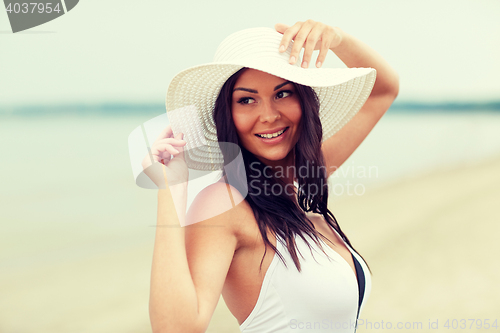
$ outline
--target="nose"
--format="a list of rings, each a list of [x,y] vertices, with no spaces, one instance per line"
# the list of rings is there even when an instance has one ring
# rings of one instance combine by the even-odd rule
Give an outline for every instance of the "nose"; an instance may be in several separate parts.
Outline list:
[[[281,114],[277,107],[274,103],[270,102],[263,102],[261,108],[260,117],[260,121],[263,122],[269,122],[271,123],[281,118]]]

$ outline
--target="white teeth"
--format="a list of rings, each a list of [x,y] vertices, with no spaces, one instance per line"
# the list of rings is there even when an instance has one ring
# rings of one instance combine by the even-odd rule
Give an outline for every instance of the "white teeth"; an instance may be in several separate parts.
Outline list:
[[[264,138],[272,138],[276,137],[280,135],[284,132],[286,128],[282,130],[272,134],[257,134],[257,136]]]

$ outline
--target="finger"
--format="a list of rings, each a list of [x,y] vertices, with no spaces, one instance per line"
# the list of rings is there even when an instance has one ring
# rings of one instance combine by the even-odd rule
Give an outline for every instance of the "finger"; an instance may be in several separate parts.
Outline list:
[[[184,160],[184,150],[181,146],[179,149],[178,147],[178,153],[173,154],[173,155],[176,159],[179,158],[183,160]]]
[[[283,34],[284,34],[284,32],[290,27],[287,25],[282,23],[279,23],[275,24],[275,30],[280,33]]]
[[[322,41],[322,45],[320,51],[320,52],[316,61],[316,67],[319,68],[321,67],[324,62],[325,61],[328,50],[329,49],[327,45],[330,43],[328,42]]]
[[[164,128],[155,141],[157,141],[164,138],[173,137],[173,132],[170,124]]]
[[[289,46],[291,42],[295,37],[297,32],[299,31],[302,24],[302,22],[298,22],[293,25],[293,26],[288,28],[284,33],[282,39],[280,43],[280,52],[281,50],[285,51]],[[297,56],[295,56],[293,60],[291,55],[289,63],[294,64],[297,58]]]
[[[187,144],[187,142],[183,140],[179,139],[171,138],[165,138],[167,139],[162,139],[157,141],[152,145],[154,146],[160,144],[167,144],[165,143],[171,144],[175,146],[183,146]]]
[[[320,50],[316,63],[316,67],[319,68],[321,67],[325,60],[329,49],[330,49],[331,42],[334,36],[333,32],[330,30],[326,30],[322,37],[321,43]]]
[[[308,68],[308,67],[310,63],[313,52],[317,43],[321,36],[322,32],[322,27],[319,25],[315,25],[307,37],[306,42],[304,48],[304,52],[303,61],[301,65],[304,68]]]
[[[175,138],[171,138],[163,139],[155,143],[152,148],[152,153],[154,154],[163,152],[168,151],[169,153],[174,155],[179,154],[179,152],[183,151],[183,146],[187,144],[186,143],[183,139],[184,134],[182,133],[178,133]]]
[[[292,64],[294,64],[299,57],[300,52],[302,48],[305,44],[307,37],[312,29],[312,27],[310,24],[304,23],[301,27],[299,31],[297,33],[294,39],[294,42],[291,53],[290,62]]]
[[[161,144],[153,147],[152,146],[151,153],[154,155],[159,155],[163,153],[167,152],[171,154],[177,154],[180,152],[170,144]]]
[[[171,156],[155,156],[155,161],[165,165],[167,165],[171,159]]]
[[[184,147],[182,146],[178,147],[175,147],[179,152],[180,153],[173,155],[178,158],[184,159]],[[184,135],[183,133],[179,133],[178,138],[181,140],[183,140]]]
[[[183,151],[183,147],[186,143],[187,142],[183,140],[184,134],[182,133],[178,133],[178,135],[174,138],[179,141],[185,144],[179,145],[175,145],[174,148],[178,150],[178,151],[182,153]]]
[[[171,154],[167,152],[162,152],[154,151],[156,152],[151,151],[152,163],[156,162],[160,162],[165,159],[165,160],[169,160],[171,156]]]

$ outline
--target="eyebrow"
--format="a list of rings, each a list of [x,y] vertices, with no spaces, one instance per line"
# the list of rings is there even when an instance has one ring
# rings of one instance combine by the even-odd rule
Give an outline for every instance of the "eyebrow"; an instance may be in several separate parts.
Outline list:
[[[239,90],[248,92],[257,94],[258,92],[257,90],[246,88],[240,87],[233,89],[233,92]],[[275,91],[288,84],[292,83],[291,81],[287,81],[283,83],[278,85],[274,88],[274,92]]]
[[[238,90],[245,91],[252,93],[253,93],[257,94],[258,92],[257,90],[253,90],[253,89],[238,87],[240,88],[235,88],[233,91],[233,92]]]
[[[287,81],[275,87],[274,90],[275,91],[286,85],[293,82],[289,81]]]

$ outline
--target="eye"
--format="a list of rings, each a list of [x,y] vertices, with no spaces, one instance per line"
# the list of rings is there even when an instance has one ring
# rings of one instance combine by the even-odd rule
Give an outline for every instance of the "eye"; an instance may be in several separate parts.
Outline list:
[[[242,104],[250,104],[255,103],[255,100],[253,98],[247,97],[242,97],[244,98],[240,98],[237,102],[237,103]]]
[[[279,91],[276,95],[277,98],[279,99],[288,97],[292,95],[293,93],[292,91],[286,90],[282,90],[284,91]]]

